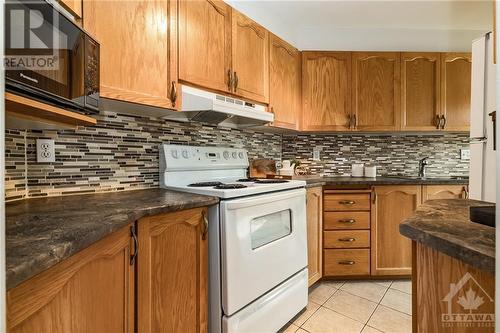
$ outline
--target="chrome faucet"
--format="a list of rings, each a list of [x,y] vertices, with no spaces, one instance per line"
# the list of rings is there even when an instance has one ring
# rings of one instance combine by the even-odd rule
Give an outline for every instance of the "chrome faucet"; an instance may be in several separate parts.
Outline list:
[[[419,161],[419,171],[418,176],[421,178],[425,178],[426,176],[426,167],[428,164],[427,159],[428,161],[429,157],[425,157]]]

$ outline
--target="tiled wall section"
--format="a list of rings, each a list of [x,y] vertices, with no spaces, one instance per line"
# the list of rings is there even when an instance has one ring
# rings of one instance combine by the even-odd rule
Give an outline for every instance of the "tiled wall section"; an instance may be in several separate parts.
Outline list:
[[[460,159],[460,149],[468,148],[468,134],[420,135],[309,135],[283,136],[283,159],[298,159],[304,164],[309,166],[312,172],[316,174],[337,175],[350,175],[351,164],[359,162],[366,164],[370,163],[378,167],[377,175],[389,174],[418,175],[418,160],[429,155],[428,174],[437,176],[446,175],[468,175],[469,161]],[[313,146],[322,146],[321,161],[312,161]]]
[[[53,196],[80,193],[99,192],[157,187],[159,182],[158,159],[158,144],[162,142],[178,144],[224,146],[248,149],[250,158],[262,157],[279,159],[281,155],[281,135],[242,130],[220,128],[194,123],[185,124],[150,118],[128,116],[106,112],[98,116],[98,126],[81,128],[76,130],[46,131],[28,131],[6,130],[6,200],[13,200],[28,197]],[[36,163],[35,138],[54,138],[56,147],[56,163]]]

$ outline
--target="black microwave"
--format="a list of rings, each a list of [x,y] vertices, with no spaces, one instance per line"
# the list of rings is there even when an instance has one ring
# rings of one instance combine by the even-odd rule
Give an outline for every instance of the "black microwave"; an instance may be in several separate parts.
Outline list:
[[[6,90],[66,108],[84,111],[97,111],[99,106],[99,43],[67,17],[49,3],[43,0],[7,0],[5,4],[5,56],[4,63],[6,82]]]

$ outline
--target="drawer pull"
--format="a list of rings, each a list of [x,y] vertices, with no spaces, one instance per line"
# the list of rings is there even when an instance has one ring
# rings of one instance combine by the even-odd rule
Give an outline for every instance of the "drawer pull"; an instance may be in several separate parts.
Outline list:
[[[344,242],[353,242],[357,239],[350,237],[346,237],[344,238],[340,238],[337,240]]]
[[[340,223],[347,223],[351,224],[356,222],[356,220],[354,219],[341,219],[337,221]]]
[[[355,263],[355,261],[349,260],[341,260],[343,261],[339,261],[338,264],[343,265],[354,265]]]
[[[356,203],[357,202],[349,200],[345,200],[343,201],[339,201],[339,204],[346,205],[352,205]]]

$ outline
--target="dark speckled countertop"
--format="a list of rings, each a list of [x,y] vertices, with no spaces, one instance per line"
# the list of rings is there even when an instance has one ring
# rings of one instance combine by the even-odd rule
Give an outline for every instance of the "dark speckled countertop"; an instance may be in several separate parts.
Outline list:
[[[444,199],[440,200],[430,200],[418,208],[414,215],[403,221],[400,227],[400,234],[450,256],[460,260],[474,267],[490,272],[495,272],[495,228],[478,224],[470,221],[470,215],[469,210],[471,206],[494,206],[494,204],[475,200],[455,199]]]
[[[178,192],[162,189],[150,189],[109,193],[29,199],[6,204],[6,250],[7,290],[15,286],[101,239],[113,232],[143,217],[174,211],[211,205],[218,203],[218,199],[214,197]]]
[[[379,176],[375,178],[340,176],[324,176],[324,177],[313,175],[307,176],[294,176],[293,179],[306,181],[308,187],[343,185],[420,185],[447,185],[445,184],[454,185],[467,185],[469,182],[468,178],[449,178],[445,177],[439,178],[431,178],[421,179],[408,177],[390,176]]]

